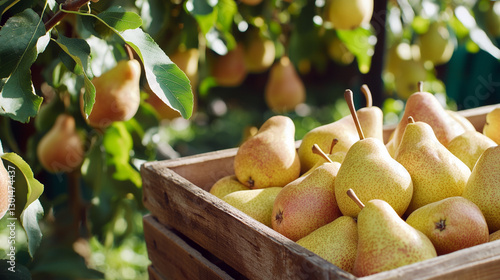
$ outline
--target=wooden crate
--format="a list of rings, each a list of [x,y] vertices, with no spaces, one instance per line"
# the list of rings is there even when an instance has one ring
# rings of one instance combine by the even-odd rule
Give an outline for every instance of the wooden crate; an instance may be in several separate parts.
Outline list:
[[[144,203],[152,214],[144,217],[144,231],[149,255],[151,260],[150,275],[152,279],[224,279],[359,279],[342,270],[268,227],[256,221],[208,192],[211,186],[220,178],[233,173],[233,159],[238,149],[234,148],[171,160],[145,163],[141,169],[143,183]],[[449,279],[500,279],[500,241],[495,241],[389,271],[362,278],[361,279]],[[459,112],[468,118],[479,131],[485,123],[485,114],[493,108],[489,106]],[[388,136],[392,128],[386,128],[385,131]]]

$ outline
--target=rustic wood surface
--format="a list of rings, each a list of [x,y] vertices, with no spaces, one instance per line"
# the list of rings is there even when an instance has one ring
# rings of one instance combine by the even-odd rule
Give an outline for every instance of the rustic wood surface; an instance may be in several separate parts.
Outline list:
[[[173,228],[230,266],[249,279],[358,279],[352,275],[340,269],[269,228],[207,192],[214,183],[224,176],[233,174],[233,160],[238,148],[233,148],[171,160],[145,163],[140,167],[143,182],[144,204],[159,223]],[[500,279],[500,242],[481,245],[412,265],[366,277],[361,279]],[[498,105],[494,105],[458,112],[469,120],[480,132],[485,122],[486,113]],[[159,243],[152,247],[150,238],[147,241],[150,258],[161,259],[162,266],[167,267],[174,264],[181,265],[175,257],[170,260],[172,253],[163,252],[160,256],[156,251],[162,250]],[[144,234],[150,236],[149,232],[155,230],[145,224]],[[389,136],[393,128],[385,126],[384,133]]]
[[[168,280],[162,276],[153,265],[149,265],[151,266],[148,266],[148,270],[149,280]]]
[[[153,263],[156,275],[160,276],[164,279],[214,279],[229,280],[234,279],[225,272],[208,260],[198,251],[194,249],[178,236],[161,224],[153,217],[149,215],[143,218],[144,230],[145,238],[148,250],[149,257]]]

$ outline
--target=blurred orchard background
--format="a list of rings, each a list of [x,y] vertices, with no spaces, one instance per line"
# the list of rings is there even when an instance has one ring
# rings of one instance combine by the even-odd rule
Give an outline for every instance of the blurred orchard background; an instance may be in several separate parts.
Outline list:
[[[28,165],[22,170],[25,176],[16,175],[18,196],[24,189],[39,193],[38,208],[16,227],[16,265],[24,279],[147,279],[148,258],[142,231],[142,216],[147,213],[142,204],[140,165],[147,161],[162,160],[236,147],[273,114],[289,115],[295,123],[297,140],[313,128],[339,119],[350,113],[343,99],[344,89],[353,89],[357,108],[365,105],[360,89],[362,84],[368,84],[373,96],[373,104],[382,108],[386,126],[397,124],[408,96],[417,90],[417,81],[425,81],[424,90],[435,94],[447,109],[462,110],[500,102],[500,2],[487,0],[376,0],[370,16],[358,27],[343,23],[357,17],[348,13],[336,14],[344,4],[334,4],[335,0],[211,0],[171,0],[69,1],[0,0],[0,41],[5,33],[10,19],[29,9],[46,25],[64,3],[81,2],[79,11],[67,15],[52,29],[53,39],[33,60],[29,67],[33,93],[37,98],[22,101],[30,105],[33,113],[11,114],[0,110],[0,137],[4,154],[13,153],[22,159],[8,161],[19,167],[22,160]],[[142,29],[185,74],[172,70],[173,75],[189,79],[193,99],[180,102],[184,106],[194,106],[183,117],[156,97],[142,77],[140,107],[132,119],[114,124],[105,129],[95,129],[86,125],[79,108],[81,89],[87,86],[85,78],[100,75],[131,54],[124,46],[124,39],[109,30],[119,30],[119,21],[104,25],[90,16],[106,13],[132,18],[138,25],[124,27]],[[62,112],[72,115],[80,132],[86,137],[83,163],[71,172],[50,173],[42,167],[36,153],[37,145]],[[9,230],[5,216],[0,222],[0,259],[7,259]],[[2,71],[1,102],[7,102],[13,74]],[[68,44],[60,38],[80,39],[79,44],[90,46],[88,53],[71,54],[78,44]],[[0,50],[0,65],[7,63],[9,50],[5,44]],[[370,1],[350,1],[349,12]]]

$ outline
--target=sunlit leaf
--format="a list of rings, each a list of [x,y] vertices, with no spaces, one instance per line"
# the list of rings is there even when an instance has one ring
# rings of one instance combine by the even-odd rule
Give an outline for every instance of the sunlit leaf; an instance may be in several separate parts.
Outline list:
[[[21,13],[10,18],[0,30],[0,66],[0,115],[4,115],[21,122],[28,122],[31,117],[35,116],[43,99],[36,95],[34,91],[31,79],[30,67],[36,59],[39,53],[43,51],[46,45],[45,29],[43,23],[38,15],[32,9],[27,9]],[[40,38],[41,43],[37,44]]]
[[[26,233],[27,238],[28,242],[28,248],[29,254],[33,257],[37,248],[38,248],[41,242],[42,238],[42,232],[40,228],[39,222],[42,218],[44,214],[44,210],[38,199],[37,199],[26,208],[23,212],[21,216],[21,223]]]
[[[373,33],[372,29],[359,28],[352,30],[337,30],[337,34],[341,41],[345,44],[349,51],[355,55],[358,65],[358,67],[361,73],[366,73],[370,70],[371,64],[371,59],[374,53],[374,46],[376,42],[376,38]]]

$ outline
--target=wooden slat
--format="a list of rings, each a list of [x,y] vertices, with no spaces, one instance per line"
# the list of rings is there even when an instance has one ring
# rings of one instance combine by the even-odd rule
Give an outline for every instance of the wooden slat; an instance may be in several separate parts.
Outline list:
[[[355,279],[355,277],[307,250],[268,227],[258,222],[216,197],[196,186],[163,165],[145,164],[141,170],[143,180],[144,202],[147,207],[160,223],[171,226],[232,267],[241,274],[250,279]],[[214,171],[219,167],[213,165]]]
[[[157,270],[153,265],[149,265],[148,268],[149,280],[166,280]]]
[[[388,280],[423,279],[434,280],[443,279],[466,280],[474,279],[489,280],[496,280],[500,279],[500,240],[498,240],[458,251],[431,259],[382,273],[360,278],[358,279],[367,280]]]
[[[152,216],[148,215],[143,218],[145,240],[147,245],[149,257],[155,269],[155,276],[159,276],[164,277],[159,279],[215,279],[232,280],[233,278],[217,266],[208,260],[198,251],[193,248],[177,235],[159,223]]]

